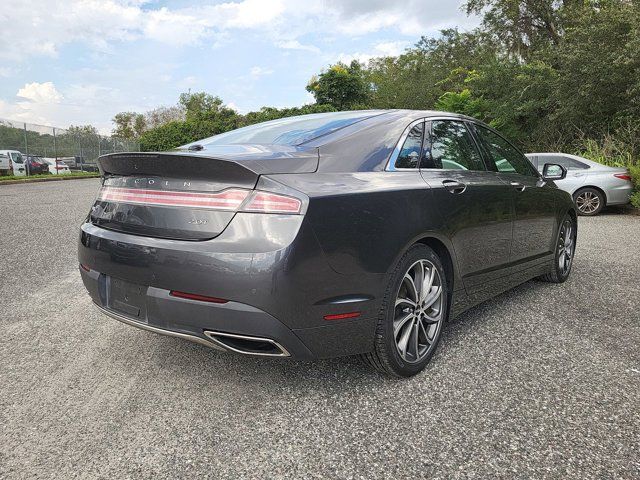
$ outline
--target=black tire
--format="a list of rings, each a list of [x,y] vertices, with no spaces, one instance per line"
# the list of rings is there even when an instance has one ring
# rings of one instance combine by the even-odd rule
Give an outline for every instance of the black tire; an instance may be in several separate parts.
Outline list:
[[[449,294],[447,280],[443,266],[437,254],[430,248],[421,244],[416,244],[409,249],[399,261],[390,278],[383,300],[379,314],[374,343],[374,348],[372,352],[360,355],[364,362],[387,375],[395,377],[410,377],[422,371],[429,362],[435,351],[441,335],[442,325],[446,322],[448,315],[448,302]],[[434,331],[431,341],[426,343],[422,348],[427,348],[422,358],[417,353],[415,362],[411,363],[402,358],[394,333],[394,320],[397,312],[396,301],[405,280],[405,274],[409,273],[413,265],[423,261],[425,265],[430,264],[435,267],[439,276],[439,285],[442,290],[438,305],[439,324],[432,324],[422,331],[427,337],[421,337],[427,340],[432,326]],[[416,325],[416,352],[420,350],[418,327]]]
[[[562,283],[566,281],[570,275],[575,255],[575,249],[577,237],[577,223],[571,215],[566,214],[559,226],[554,256],[553,269],[548,273],[537,278],[540,280],[551,283]],[[566,268],[566,262],[561,260],[561,256],[565,246],[566,239],[565,234],[567,225],[571,225],[571,232],[569,233],[571,240],[571,251],[569,254],[569,259],[568,268]]]
[[[579,190],[574,193],[573,200],[579,215],[586,216],[594,216],[599,214],[606,204],[606,200],[604,194],[595,188],[587,187]]]

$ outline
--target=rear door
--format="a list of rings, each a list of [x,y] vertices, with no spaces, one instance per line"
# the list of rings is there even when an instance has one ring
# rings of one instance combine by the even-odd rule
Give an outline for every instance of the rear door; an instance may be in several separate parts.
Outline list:
[[[22,155],[18,152],[8,152],[12,162],[14,174],[19,176],[26,175],[26,169]]]
[[[492,283],[504,274],[503,268],[508,264],[512,239],[513,206],[510,188],[501,181],[495,173],[487,170],[477,145],[469,131],[466,122],[446,119],[434,119],[426,124],[425,146],[421,164],[421,173],[424,179],[432,188],[434,204],[439,210],[454,247],[460,272],[467,290],[470,294],[476,291],[487,290],[487,297],[495,287]]]
[[[474,129],[485,151],[489,168],[495,171],[500,179],[510,188],[514,203],[515,215],[513,227],[513,241],[510,258],[512,263],[538,259],[553,251],[555,231],[557,224],[555,205],[555,188],[544,182],[538,172],[521,152],[496,132],[481,125],[474,124]]]
[[[9,156],[3,153],[0,153],[0,170],[5,171],[9,171],[10,169],[10,161]]]

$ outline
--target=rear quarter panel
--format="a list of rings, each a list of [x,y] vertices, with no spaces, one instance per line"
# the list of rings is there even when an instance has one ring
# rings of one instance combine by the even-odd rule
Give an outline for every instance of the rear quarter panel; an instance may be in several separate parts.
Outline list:
[[[418,171],[397,172],[375,172],[337,173],[317,173],[313,175],[284,175],[276,177],[280,181],[304,192],[311,198],[306,217],[314,231],[331,267],[337,272],[345,275],[362,274],[384,275],[390,272],[401,255],[416,241],[425,237],[437,238],[452,252],[449,239],[443,234],[444,228],[441,215],[434,205],[431,189],[421,177]]]

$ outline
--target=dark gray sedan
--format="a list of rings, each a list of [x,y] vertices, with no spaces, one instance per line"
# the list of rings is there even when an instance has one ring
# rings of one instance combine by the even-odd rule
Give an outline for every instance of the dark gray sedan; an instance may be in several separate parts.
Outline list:
[[[563,166],[548,164],[541,175],[513,145],[492,129],[471,118],[439,112],[394,110],[328,113],[281,119],[226,132],[168,153],[122,153],[103,156],[97,161],[104,179],[97,198],[81,230],[79,249],[80,270],[85,286],[98,308],[109,316],[133,326],[241,354],[309,359],[358,354],[373,366],[390,375],[409,376],[421,371],[434,353],[446,319],[533,277],[561,284],[570,274],[577,234],[576,212],[571,197],[552,182],[567,175]]]

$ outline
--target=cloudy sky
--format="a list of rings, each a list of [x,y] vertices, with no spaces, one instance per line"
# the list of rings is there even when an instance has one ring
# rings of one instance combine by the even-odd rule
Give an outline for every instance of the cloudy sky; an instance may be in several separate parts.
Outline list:
[[[418,40],[421,35],[436,35],[440,29],[453,26],[468,30],[477,24],[478,19],[465,17],[458,0],[249,0],[197,2],[189,0],[0,0],[0,118],[65,127],[71,124],[93,124],[106,134],[112,129],[111,119],[117,111],[145,111],[161,105],[172,105],[182,91],[205,91],[217,95],[238,111],[245,112],[265,105],[283,107],[309,103],[313,100],[304,88],[310,77],[331,63],[357,58],[364,61],[373,56],[398,54]]]

